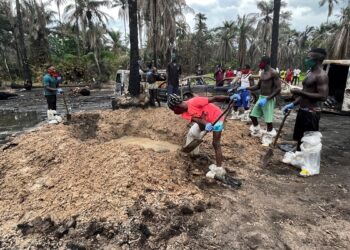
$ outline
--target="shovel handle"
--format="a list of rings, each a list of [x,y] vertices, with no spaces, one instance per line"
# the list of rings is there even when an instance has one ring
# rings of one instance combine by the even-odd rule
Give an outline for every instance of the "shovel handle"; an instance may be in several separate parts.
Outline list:
[[[64,103],[66,110],[68,116],[69,114],[69,112],[68,107],[66,101],[65,95],[66,94],[62,93]]]
[[[279,128],[278,132],[273,143],[273,147],[275,147],[280,136],[282,129],[284,126],[285,122],[291,111],[292,110],[288,110],[284,116]]]
[[[233,102],[231,99],[227,107],[223,112],[212,124],[213,126],[218,122],[219,122],[222,117],[230,110],[233,103]],[[205,132],[201,138],[202,140],[208,132],[209,131],[205,131]]]

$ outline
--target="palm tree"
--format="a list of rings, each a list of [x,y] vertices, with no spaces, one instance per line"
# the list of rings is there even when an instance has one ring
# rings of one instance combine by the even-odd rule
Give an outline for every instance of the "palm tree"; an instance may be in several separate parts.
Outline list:
[[[204,64],[205,62],[206,54],[208,45],[207,42],[209,40],[210,36],[206,23],[207,17],[202,13],[197,13],[195,16],[195,28],[194,26],[195,33],[193,37],[193,41],[195,48],[196,54],[195,59],[196,57],[196,63]]]
[[[328,12],[327,21],[328,23],[328,19],[332,14],[334,6],[334,4],[338,4],[340,2],[337,0],[320,0],[319,4],[320,4],[321,7],[325,5],[327,1],[328,3]]]
[[[272,27],[273,19],[272,15],[274,11],[274,0],[264,1],[266,0],[262,0],[257,3],[257,6],[260,11],[259,17],[260,16],[261,17],[259,21],[258,22],[256,29],[256,37],[261,37],[260,43],[259,46],[263,47],[262,52],[263,54],[268,55],[270,54],[271,45]],[[283,10],[280,14],[280,19],[281,19],[280,23],[285,22],[290,18],[291,14],[288,12],[283,12]],[[280,6],[285,8],[286,4],[283,0],[282,0]]]
[[[227,61],[227,60],[233,53],[233,40],[236,34],[236,28],[237,30],[235,23],[232,21],[224,21],[223,26],[216,28],[217,31],[219,31],[218,35],[219,41],[220,39],[218,54],[222,63],[222,60],[225,65]]]
[[[113,3],[112,7],[119,7],[118,15],[119,19],[121,19],[123,20],[124,30],[125,45],[127,46],[127,37],[126,24],[128,17],[128,13],[127,0],[114,0],[114,5]]]
[[[37,65],[41,65],[47,63],[50,59],[50,52],[49,47],[48,36],[49,30],[47,26],[52,22],[55,14],[53,11],[48,10],[49,3],[44,4],[42,1],[39,5],[38,1],[25,1],[23,8],[23,22],[25,27],[24,32],[28,34],[30,43],[30,60],[32,64]]]
[[[346,59],[350,58],[350,7],[345,7],[347,8],[342,9],[340,17],[340,23],[337,29],[332,30],[333,36],[332,43],[331,43],[329,56],[334,59]]]
[[[27,51],[25,45],[23,27],[23,21],[22,17],[20,1],[18,0],[16,0],[16,8],[17,18],[17,22],[19,37],[19,46],[22,57],[23,71],[23,76],[25,81],[29,81],[32,82],[32,77],[27,56]]]
[[[148,46],[153,48],[153,59],[156,63],[160,57],[164,61],[168,57],[170,58],[171,51],[174,47],[176,38],[176,22],[180,19],[184,19],[183,13],[186,11],[192,11],[186,4],[186,0],[175,0],[171,1],[161,0],[144,0],[140,6],[142,15],[145,19],[146,29],[148,40]],[[159,57],[158,52],[163,52]]]
[[[239,16],[237,17],[238,37],[238,59],[240,67],[241,67],[245,64],[246,60],[247,47],[247,43],[253,39],[253,34],[254,30],[253,29],[253,25],[255,25],[257,19],[257,15],[255,14],[246,14],[248,15]]]
[[[100,23],[105,25],[111,17],[106,13],[100,10],[101,7],[110,7],[110,1],[108,0],[94,1],[96,0],[75,0],[75,3],[67,5],[65,9],[66,16],[69,22],[75,23],[77,26],[77,33],[80,29],[83,31],[83,35],[85,35],[88,28],[93,30],[94,23]],[[86,43],[86,40],[84,36],[83,37]]]
[[[58,12],[59,18],[59,20],[60,24],[62,20],[61,19],[61,15],[60,6],[64,5],[66,2],[66,0],[54,0],[54,1],[56,4]]]
[[[279,21],[281,4],[281,0],[274,0],[274,13],[273,18],[272,33],[271,52],[271,66],[275,69],[277,65],[278,49],[279,29]]]
[[[75,0],[75,3],[70,5],[66,6],[65,11],[67,13],[67,17],[70,22],[75,22],[77,27],[78,47],[79,45],[79,23],[82,29],[84,45],[86,46],[88,51],[92,51],[94,54],[94,59],[100,75],[101,77],[101,72],[98,57],[99,59],[97,46],[99,37],[96,35],[101,35],[100,27],[105,27],[111,17],[104,12],[99,9],[102,7],[110,7],[110,0],[93,1],[95,0]]]
[[[140,92],[139,63],[138,62],[139,59],[138,42],[138,30],[137,7],[137,0],[128,0],[129,19],[130,41],[130,69],[129,88],[128,90],[131,95],[136,97],[139,96]]]

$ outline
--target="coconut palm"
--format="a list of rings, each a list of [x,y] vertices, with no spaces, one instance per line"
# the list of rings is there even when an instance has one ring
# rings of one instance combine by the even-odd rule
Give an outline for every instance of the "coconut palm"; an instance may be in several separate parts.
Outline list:
[[[110,1],[106,0],[97,1],[93,0],[75,0],[75,3],[70,4],[66,6],[65,10],[66,16],[69,22],[77,24],[77,33],[80,29],[80,27],[83,32],[83,38],[86,43],[86,39],[85,35],[88,28],[93,30],[94,23],[100,23],[104,26],[112,18],[105,12],[101,11],[101,7],[110,7]]]
[[[350,7],[348,7],[341,10],[340,21],[339,27],[331,31],[333,34],[332,38],[333,37],[329,53],[330,57],[336,59],[346,59],[350,58]]]
[[[202,13],[197,13],[195,16],[195,25],[194,27],[195,33],[192,40],[195,48],[195,57],[196,63],[202,64],[203,65],[204,64],[207,57],[206,55],[208,51],[208,41],[210,38],[210,34],[207,27],[206,23],[207,17]]]
[[[237,17],[238,37],[238,59],[240,67],[242,67],[246,62],[247,46],[248,42],[253,40],[253,34],[254,30],[253,27],[255,24],[257,20],[257,15],[255,14],[246,14],[248,15],[239,16]]]
[[[127,45],[127,31],[126,24],[128,19],[128,15],[127,0],[114,0],[113,3],[112,7],[119,7],[118,14],[118,18],[123,20],[124,30],[125,45]]]
[[[319,4],[321,5],[319,6],[324,6],[327,2],[328,4],[328,12],[327,21],[328,23],[328,19],[332,14],[334,6],[334,4],[338,4],[340,2],[337,0],[320,0]]]
[[[59,17],[59,21],[60,23],[62,22],[61,17],[61,12],[60,7],[65,4],[66,4],[67,1],[65,0],[53,0],[57,7]]]
[[[145,21],[147,37],[148,37],[148,46],[153,48],[153,59],[156,63],[158,60],[158,52],[162,52],[159,57],[164,61],[166,57],[170,58],[170,54],[171,54],[175,44],[176,36],[176,22],[181,19],[184,19],[183,13],[191,10],[186,4],[186,0],[176,0],[172,1],[160,0],[143,0],[140,8]]]
[[[257,3],[257,7],[260,11],[259,16],[260,16],[256,29],[256,37],[257,37],[261,38],[260,42],[260,46],[264,49],[262,49],[262,53],[268,55],[270,54],[271,45],[272,27],[272,23],[273,19],[272,15],[274,10],[274,0],[270,0],[268,1],[262,0]],[[281,23],[284,22],[290,18],[291,14],[288,12],[281,11],[280,15]],[[285,7],[286,3],[283,1],[281,1],[281,8]]]
[[[221,61],[225,64],[230,57],[231,56],[232,58],[233,52],[233,39],[235,38],[236,34],[237,26],[236,28],[235,22],[231,21],[223,21],[223,26],[216,28],[216,31],[218,31],[219,47],[218,51],[218,55]]]
[[[32,64],[36,65],[40,65],[44,64],[48,61],[50,61],[50,54],[48,38],[49,29],[46,27],[51,23],[52,23],[54,18],[55,12],[48,10],[49,3],[44,4],[43,2],[40,3],[36,1],[24,1],[23,10],[23,22],[25,27],[24,32],[28,34],[30,45],[30,60]]]

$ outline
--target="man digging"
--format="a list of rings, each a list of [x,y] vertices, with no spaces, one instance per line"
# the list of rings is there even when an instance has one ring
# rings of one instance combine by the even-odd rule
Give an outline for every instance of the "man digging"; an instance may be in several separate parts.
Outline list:
[[[279,76],[275,69],[271,68],[270,63],[270,57],[265,56],[260,59],[259,68],[263,70],[258,83],[256,86],[248,87],[240,86],[237,91],[244,90],[254,91],[260,89],[261,93],[258,100],[253,109],[250,115],[253,124],[250,129],[251,129],[251,135],[258,137],[262,136],[262,133],[258,122],[258,118],[263,117],[267,125],[267,132],[263,134],[262,140],[262,144],[265,146],[269,146],[273,139],[276,135],[276,131],[273,127],[273,120],[275,104],[275,97],[280,93],[281,89],[281,85],[280,81]]]
[[[310,71],[302,83],[303,87],[302,90],[295,88],[290,90],[292,94],[298,96],[295,101],[284,106],[282,110],[285,114],[289,110],[294,109],[298,105],[300,105],[295,123],[293,139],[297,141],[297,151],[300,151],[301,140],[304,135],[304,132],[311,131],[319,131],[320,111],[319,102],[325,101],[328,95],[328,84],[329,80],[326,72],[323,70],[322,63],[326,56],[326,51],[321,48],[315,48],[310,51],[305,62],[305,68]],[[311,176],[307,169],[303,169],[300,173],[301,176]]]
[[[222,165],[223,159],[220,141],[221,139],[221,134],[223,130],[223,126],[224,116],[215,125],[214,123],[222,113],[220,108],[213,104],[215,102],[225,102],[237,99],[237,95],[232,95],[231,97],[225,96],[217,96],[208,98],[204,97],[195,97],[187,101],[182,101],[180,97],[174,94],[171,94],[168,99],[168,107],[176,114],[181,115],[182,118],[194,123],[187,134],[186,145],[188,145],[195,139],[201,139],[206,130],[208,132],[213,132],[213,140],[212,144],[215,150],[216,164],[212,164],[209,168],[210,170],[207,175],[213,178],[215,175],[220,176],[224,176],[226,172]],[[190,153],[193,155],[199,155],[199,146]]]

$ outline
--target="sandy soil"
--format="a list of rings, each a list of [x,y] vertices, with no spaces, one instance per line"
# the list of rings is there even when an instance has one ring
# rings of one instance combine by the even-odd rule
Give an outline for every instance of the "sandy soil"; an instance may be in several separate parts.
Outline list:
[[[203,157],[194,160],[179,151],[155,151],[138,146],[122,144],[117,140],[124,136],[134,136],[181,145],[188,128],[186,123],[164,108],[152,109],[134,109],[73,114],[72,124],[54,126],[44,125],[32,132],[20,135],[12,142],[13,146],[0,153],[0,249],[22,248],[41,249],[262,249],[350,249],[350,221],[349,172],[344,170],[347,166],[330,169],[328,160],[322,167],[326,170],[319,176],[301,180],[296,175],[297,171],[279,162],[282,154],[277,151],[271,164],[266,169],[262,169],[260,159],[266,150],[260,144],[258,139],[249,137],[249,127],[239,121],[228,121],[222,140],[225,165],[229,173],[243,180],[243,186],[236,191],[213,180],[206,179],[205,174],[214,157],[209,135],[202,146]],[[290,125],[284,134],[284,139],[289,139]]]

